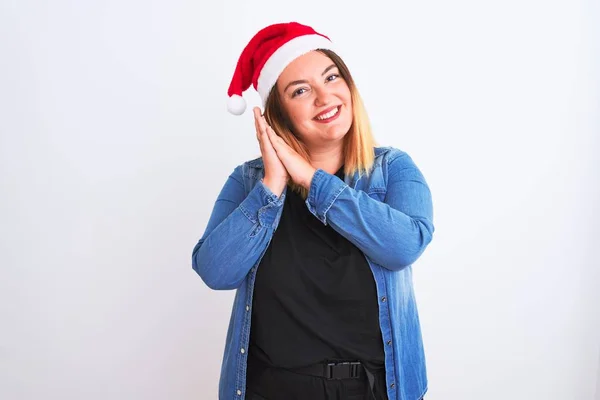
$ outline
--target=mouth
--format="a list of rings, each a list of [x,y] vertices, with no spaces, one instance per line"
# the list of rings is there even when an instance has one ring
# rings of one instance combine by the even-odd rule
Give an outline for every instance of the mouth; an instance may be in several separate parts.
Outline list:
[[[327,123],[332,121],[336,119],[340,114],[341,109],[341,105],[337,106],[335,106],[323,111],[313,118],[316,122],[323,123]]]

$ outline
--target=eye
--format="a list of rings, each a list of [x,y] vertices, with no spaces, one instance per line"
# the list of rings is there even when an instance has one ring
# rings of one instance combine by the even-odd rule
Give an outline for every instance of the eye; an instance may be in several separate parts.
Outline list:
[[[301,88],[297,89],[297,90],[293,92],[292,97],[292,98],[298,96],[296,95],[300,95],[304,93],[305,92],[301,92],[307,90],[304,88]]]
[[[333,75],[329,75],[326,79],[328,81],[332,81],[338,78],[340,76],[337,74],[331,74]]]

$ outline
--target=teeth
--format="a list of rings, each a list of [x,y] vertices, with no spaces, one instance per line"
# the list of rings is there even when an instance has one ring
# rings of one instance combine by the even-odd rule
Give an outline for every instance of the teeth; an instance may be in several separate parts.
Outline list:
[[[337,114],[339,110],[340,109],[336,107],[336,108],[328,113],[317,117],[318,120],[322,120],[330,118]]]

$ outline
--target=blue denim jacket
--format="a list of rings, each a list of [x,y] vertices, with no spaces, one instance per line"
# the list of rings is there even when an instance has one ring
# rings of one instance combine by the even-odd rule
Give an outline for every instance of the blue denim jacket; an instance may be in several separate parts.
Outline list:
[[[430,190],[421,172],[407,153],[392,147],[376,147],[374,164],[369,176],[357,173],[342,180],[318,168],[312,180],[306,204],[310,212],[324,224],[329,225],[359,248],[365,255],[375,279],[378,297],[380,325],[384,343],[387,390],[389,400],[417,400],[422,398],[427,390],[426,364],[419,320],[412,279],[412,266],[430,242],[434,231],[432,202]],[[279,198],[260,181],[264,176],[262,157],[237,166],[228,178],[216,201],[204,234],[193,249],[192,262],[193,268],[210,288],[219,290],[236,289],[236,293],[226,339],[219,385],[219,399],[236,400],[245,398],[247,360],[253,291],[257,267],[270,242],[281,216],[287,187]]]

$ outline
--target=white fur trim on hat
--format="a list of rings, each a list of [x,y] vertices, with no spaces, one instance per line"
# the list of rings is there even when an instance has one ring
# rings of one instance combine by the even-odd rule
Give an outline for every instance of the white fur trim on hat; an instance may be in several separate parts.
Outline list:
[[[331,41],[320,35],[313,34],[299,36],[285,43],[274,52],[265,63],[259,75],[257,82],[257,90],[260,96],[264,107],[268,96],[272,88],[275,84],[279,76],[287,66],[287,65],[300,56],[313,50],[322,48],[333,50],[333,45]]]

